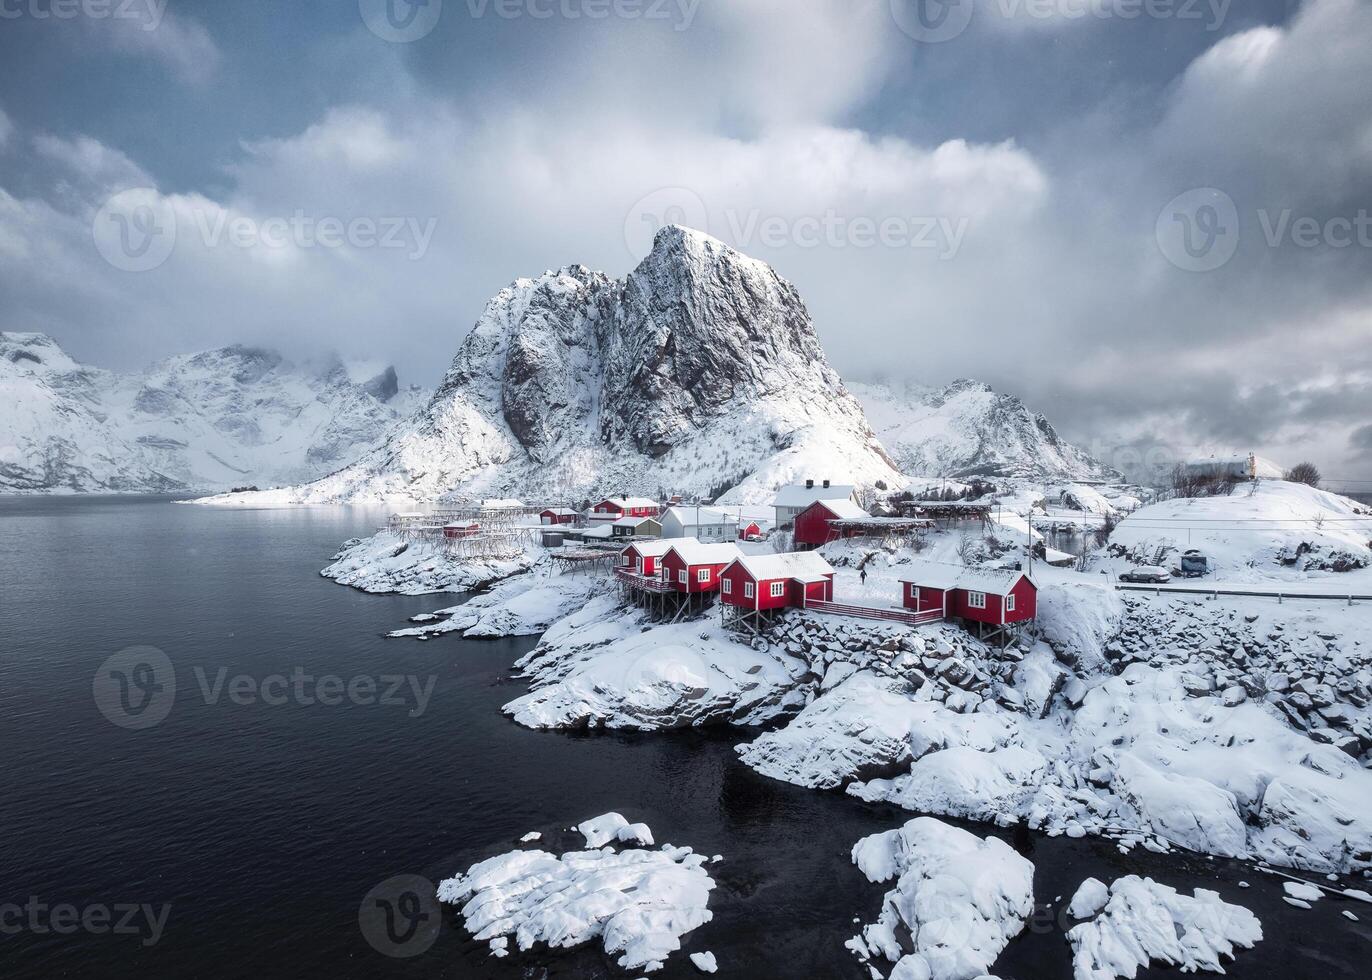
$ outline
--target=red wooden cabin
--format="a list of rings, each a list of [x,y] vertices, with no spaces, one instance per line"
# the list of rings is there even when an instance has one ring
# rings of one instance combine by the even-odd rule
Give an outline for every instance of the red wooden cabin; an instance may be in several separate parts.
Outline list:
[[[658,517],[661,509],[657,502],[644,497],[616,497],[605,499],[593,506],[590,516],[591,521],[612,521],[627,517]]]
[[[676,541],[657,539],[659,540],[640,541],[630,545],[621,552],[621,567],[629,568],[639,574],[651,577],[658,575],[661,559]]]
[[[799,545],[817,547],[840,538],[852,536],[858,532],[854,530],[845,531],[834,528],[830,522],[837,520],[854,520],[869,517],[868,513],[847,498],[816,501],[797,514],[794,520],[794,540]]]
[[[1036,615],[1037,585],[1020,570],[983,570],[954,565],[927,563],[901,578],[903,606],[919,612],[940,610],[946,618],[960,618],[990,625],[1005,625],[1033,620]]]
[[[451,524],[443,527],[444,538],[455,539],[469,538],[476,536],[480,530],[480,525],[476,522],[470,522],[468,523]]]
[[[753,536],[760,536],[762,532],[760,525],[755,521],[744,521],[739,524],[738,535],[739,540],[746,540]]]
[[[568,508],[550,508],[540,512],[540,520],[543,525],[552,525],[573,524],[578,516],[575,510]]]
[[[813,552],[796,552],[783,554],[757,555],[742,555],[729,564],[720,575],[721,598],[728,604],[751,610],[768,610],[803,606],[807,600],[832,601],[834,570],[823,557]]]
[[[671,547],[663,557],[661,563],[664,577],[678,592],[689,593],[714,592],[719,588],[720,574],[724,568],[740,556],[737,546],[730,542],[703,544],[694,539],[671,539]]]

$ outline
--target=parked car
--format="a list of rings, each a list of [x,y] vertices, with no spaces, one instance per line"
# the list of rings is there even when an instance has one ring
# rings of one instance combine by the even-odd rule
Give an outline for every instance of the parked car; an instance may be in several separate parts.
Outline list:
[[[1148,584],[1166,584],[1171,580],[1171,574],[1167,569],[1156,566],[1136,566],[1118,576],[1121,582]]]

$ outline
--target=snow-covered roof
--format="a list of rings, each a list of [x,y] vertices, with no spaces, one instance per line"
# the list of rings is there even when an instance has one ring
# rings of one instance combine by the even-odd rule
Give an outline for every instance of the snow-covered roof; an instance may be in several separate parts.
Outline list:
[[[626,527],[632,527],[636,528],[645,522],[652,521],[657,524],[657,518],[642,516],[626,516],[611,522],[611,526]]]
[[[603,523],[599,526],[590,528],[580,532],[582,537],[603,538],[608,538],[612,536],[613,532],[613,524]]]
[[[834,573],[833,567],[817,552],[810,551],[776,554],[752,555],[740,555],[736,560],[755,581],[789,578],[805,582],[819,581]]]
[[[661,557],[675,545],[687,541],[694,542],[696,539],[664,539],[656,538],[637,542],[625,548],[625,552],[631,549],[645,557]]]
[[[837,500],[851,497],[855,489],[854,485],[835,484],[825,487],[817,483],[812,487],[806,487],[803,483],[780,487],[773,503],[773,507],[805,507],[818,500]]]
[[[483,509],[493,510],[496,509],[519,509],[525,506],[522,501],[512,498],[499,498],[483,500],[481,505]]]
[[[557,508],[547,508],[540,513],[545,514],[551,514],[559,516],[575,516],[578,512],[571,508],[559,507]]]
[[[620,509],[651,507],[658,507],[657,501],[643,497],[609,497],[601,501],[601,503],[609,503]]]
[[[866,511],[846,497],[839,499],[824,499],[816,502],[821,504],[838,519],[858,519],[871,517]]]
[[[1006,595],[1021,577],[1029,578],[1023,571],[1014,569],[982,569],[947,563],[924,562],[914,566],[912,570],[900,576],[899,580],[903,583],[944,590],[957,588],[999,595]]]
[[[723,564],[730,562],[739,557],[741,553],[736,545],[727,542],[719,543],[702,543],[692,538],[672,539],[672,548],[688,566]]]
[[[664,516],[673,515],[684,526],[716,525],[733,524],[735,519],[729,512],[719,508],[704,506],[686,506],[678,505],[670,508]]]

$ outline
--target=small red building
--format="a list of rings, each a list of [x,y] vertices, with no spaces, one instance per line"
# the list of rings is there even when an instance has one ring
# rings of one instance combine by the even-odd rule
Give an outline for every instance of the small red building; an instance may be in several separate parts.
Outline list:
[[[755,521],[749,521],[745,520],[740,522],[738,530],[738,538],[741,540],[747,540],[753,537],[761,535],[762,530],[759,524]]]
[[[903,606],[921,612],[940,610],[945,618],[960,618],[983,624],[1002,626],[1033,620],[1036,615],[1037,586],[1024,572],[1017,570],[986,570],[946,564],[927,563],[901,578]]]
[[[550,508],[540,512],[540,521],[544,525],[574,524],[579,513],[571,508]]]
[[[673,545],[680,542],[658,539],[660,540],[639,541],[626,547],[621,553],[621,566],[632,570],[641,575],[652,577],[658,575],[661,559]]]
[[[849,499],[817,500],[798,513],[794,520],[794,538],[797,545],[817,547],[832,541],[859,533],[856,529],[846,531],[834,527],[831,522],[838,520],[855,520],[870,517],[868,513]]]
[[[807,600],[832,601],[834,570],[822,556],[814,552],[795,552],[782,554],[741,555],[725,568],[720,576],[720,594],[725,603],[748,610],[768,610],[804,606]]]
[[[720,572],[741,555],[737,546],[730,542],[703,544],[694,539],[671,539],[671,546],[661,560],[664,578],[679,592],[688,593],[714,592],[719,588]]]
[[[657,502],[644,497],[618,497],[607,498],[594,505],[589,518],[594,521],[612,521],[627,517],[658,517],[661,509]]]
[[[444,538],[455,539],[469,538],[476,536],[480,531],[480,525],[476,522],[468,522],[466,523],[451,524],[443,527]]]

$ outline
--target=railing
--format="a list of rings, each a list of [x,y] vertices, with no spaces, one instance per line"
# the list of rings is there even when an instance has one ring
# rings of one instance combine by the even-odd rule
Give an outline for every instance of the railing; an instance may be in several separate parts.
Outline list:
[[[941,610],[931,610],[920,612],[884,607],[872,607],[818,600],[806,600],[804,608],[812,611],[870,619],[903,623],[910,626],[916,626],[939,621],[944,618]]]
[[[615,567],[615,574],[620,580],[635,588],[658,593],[665,593],[673,591],[673,585],[658,577],[651,577],[642,575],[628,568]]]
[[[1256,587],[1252,589],[1215,587],[1199,584],[1191,585],[1153,584],[1114,582],[1115,588],[1122,591],[1133,591],[1160,594],[1252,597],[1261,598],[1276,598],[1280,602],[1284,600],[1323,599],[1345,601],[1350,605],[1355,601],[1372,600],[1372,593],[1363,592],[1282,590],[1276,587],[1268,588]]]

